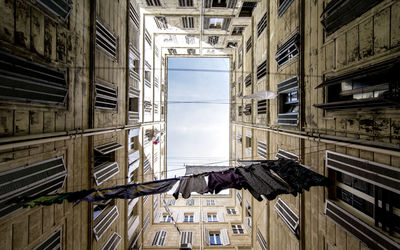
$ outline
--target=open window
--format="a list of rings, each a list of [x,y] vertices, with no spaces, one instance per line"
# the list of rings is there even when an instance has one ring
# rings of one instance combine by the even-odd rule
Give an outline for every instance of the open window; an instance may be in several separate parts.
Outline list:
[[[400,69],[400,61],[397,59],[393,59],[388,61],[369,66],[344,74],[332,77],[326,76],[324,82],[316,87],[319,88],[324,87],[326,91],[326,102],[323,104],[317,104],[316,107],[326,110],[337,110],[360,109],[370,108],[389,107],[399,106],[400,88],[400,84],[397,75]]]
[[[124,147],[116,142],[111,142],[95,147],[94,150],[94,165],[93,174],[95,181],[98,186],[111,178],[115,175],[119,173],[119,169],[118,164],[116,161],[115,151]]]
[[[299,42],[300,36],[298,32],[294,34],[287,40],[281,45],[278,48],[275,57],[275,59],[279,67],[289,62],[293,59],[298,56],[299,52]]]
[[[280,125],[297,126],[298,124],[299,107],[298,92],[298,78],[299,77],[295,76],[284,81],[278,84],[278,124]]]
[[[244,1],[242,5],[238,16],[241,17],[251,17],[254,9],[257,5],[257,2],[248,2]]]
[[[326,164],[330,179],[334,180],[335,185],[329,191],[328,195],[329,199],[326,203],[326,207],[325,211],[326,215],[336,223],[359,239],[372,249],[398,249],[400,245],[393,240],[392,237],[400,239],[400,192],[399,188],[400,182],[400,170],[397,168],[358,158],[330,151],[326,151]]]

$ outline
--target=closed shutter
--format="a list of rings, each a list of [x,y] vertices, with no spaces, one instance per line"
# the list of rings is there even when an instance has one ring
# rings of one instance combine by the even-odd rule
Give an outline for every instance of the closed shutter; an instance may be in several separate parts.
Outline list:
[[[160,223],[162,220],[162,214],[163,213],[160,212],[156,213],[154,220],[155,223]]]
[[[207,212],[203,212],[203,222],[207,222],[208,221],[208,217]]]
[[[64,104],[68,93],[68,87],[66,79],[65,72],[59,71],[49,66],[31,62],[22,58],[0,51],[0,98],[21,101],[29,101],[42,103],[59,104]]]
[[[103,250],[113,250],[117,249],[117,248],[120,243],[122,239],[120,235],[115,232],[109,237],[109,238],[102,248],[100,249]]]
[[[257,227],[257,240],[262,250],[267,250],[267,243],[264,237],[259,229]]]
[[[132,4],[133,3],[129,3],[129,15],[131,19],[137,28],[139,28],[140,20],[140,18],[138,13]]]
[[[160,234],[160,239],[158,245],[159,246],[163,246],[165,242],[167,234],[167,232],[163,230],[162,230]]]
[[[183,212],[179,212],[176,219],[176,222],[180,223],[184,222],[184,213]]]
[[[69,15],[71,11],[72,7],[67,0],[37,0],[35,1],[44,7],[53,14],[65,21]]]
[[[193,242],[193,232],[189,231],[184,231],[182,232],[181,233],[180,242],[181,246],[183,244],[188,244],[188,243],[192,244]]]
[[[31,250],[43,250],[58,249],[62,249],[62,230],[61,228],[51,235],[43,242]]]
[[[102,211],[100,215],[97,216],[94,222],[94,226],[93,229],[96,240],[98,241],[101,237],[112,224],[118,217],[120,215],[116,206],[110,206],[112,207],[108,207]]]
[[[159,240],[160,234],[162,232],[158,231],[157,231],[154,236],[153,238],[152,245],[153,246],[157,246]]]
[[[220,230],[221,236],[221,241],[222,245],[229,245],[230,243],[230,242],[227,229],[222,229]]]
[[[265,29],[267,25],[267,11],[260,20],[257,25],[257,36],[259,37],[261,34]]]
[[[106,85],[98,83],[96,83],[95,86],[95,108],[101,109],[112,110],[117,110],[118,94],[117,88],[110,87]]]
[[[67,174],[67,170],[62,157],[58,157],[43,161],[26,166],[21,167],[0,173],[0,218],[5,216],[21,208],[21,204],[13,203],[9,201],[19,197],[26,197],[38,195],[44,195],[53,193],[63,187]]]
[[[196,223],[200,222],[200,212],[195,212],[194,215],[194,222]]]
[[[282,149],[278,149],[278,151],[276,155],[275,156],[276,159],[283,158],[295,161],[299,161],[299,159],[298,155],[292,153],[284,150]]]
[[[280,46],[279,47],[276,53],[275,58],[276,61],[279,67],[287,63],[296,57],[299,53],[299,41],[300,37],[299,33],[296,33],[290,37],[287,41]]]
[[[258,156],[262,157],[263,159],[267,159],[267,147],[265,142],[259,141],[257,143],[257,152]]]
[[[286,11],[294,0],[280,0],[280,1],[278,9],[278,18],[282,16]]]
[[[117,59],[118,41],[115,35],[110,31],[98,20],[96,20],[96,45],[109,55],[114,59]]]
[[[209,245],[210,245],[210,236],[209,232],[207,228],[205,228],[204,231],[204,239],[206,244]]]

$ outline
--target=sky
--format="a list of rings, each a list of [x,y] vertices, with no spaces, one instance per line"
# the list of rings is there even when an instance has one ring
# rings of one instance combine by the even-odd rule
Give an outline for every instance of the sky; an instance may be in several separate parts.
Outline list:
[[[168,177],[180,176],[185,174],[184,165],[212,164],[229,166],[229,58],[168,58],[168,93],[167,116],[167,163]],[[198,103],[199,101],[207,103]]]

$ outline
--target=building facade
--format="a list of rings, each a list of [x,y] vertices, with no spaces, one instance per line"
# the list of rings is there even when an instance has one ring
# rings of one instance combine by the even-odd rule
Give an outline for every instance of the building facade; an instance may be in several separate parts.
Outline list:
[[[396,0],[345,1],[337,0],[304,1],[300,0],[201,0],[124,0],[80,1],[60,0],[0,1],[0,187],[0,245],[2,249],[42,249],[58,247],[62,249],[215,249],[400,249],[400,144],[399,81],[395,71],[400,68],[400,2]],[[231,63],[230,161],[290,158],[331,179],[334,185],[329,188],[314,187],[298,196],[282,195],[272,201],[258,202],[246,190],[230,190],[228,195],[208,195],[176,200],[169,194],[146,196],[131,200],[114,200],[100,203],[58,204],[43,207],[23,208],[16,201],[21,196],[107,187],[166,178],[166,124],[168,85],[168,57],[230,57]],[[276,94],[275,98],[242,98],[268,90]]]

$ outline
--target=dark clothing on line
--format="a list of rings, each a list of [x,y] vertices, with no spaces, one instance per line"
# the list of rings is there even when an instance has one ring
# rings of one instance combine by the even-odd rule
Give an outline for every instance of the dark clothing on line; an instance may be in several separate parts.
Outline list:
[[[208,184],[209,192],[217,194],[224,189],[232,188],[239,189],[239,190],[243,188],[243,185],[246,181],[243,176],[236,173],[234,169],[230,169],[222,172],[211,172],[209,175]]]

